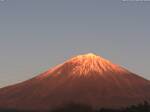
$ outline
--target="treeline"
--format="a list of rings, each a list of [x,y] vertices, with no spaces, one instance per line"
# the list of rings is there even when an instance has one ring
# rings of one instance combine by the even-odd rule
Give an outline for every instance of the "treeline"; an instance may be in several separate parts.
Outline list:
[[[111,109],[101,108],[97,110],[93,110],[90,106],[77,104],[70,104],[61,108],[53,110],[54,111],[25,111],[21,110],[5,109],[0,109],[0,112],[150,112],[150,104],[147,102],[142,103],[144,104],[133,105],[129,107],[120,109]]]
[[[89,106],[75,104],[71,104],[67,106],[60,109],[53,110],[52,112],[150,112],[150,105],[149,103],[145,101],[143,104],[133,105],[129,107],[120,109],[113,109],[101,108],[97,110],[94,110]]]

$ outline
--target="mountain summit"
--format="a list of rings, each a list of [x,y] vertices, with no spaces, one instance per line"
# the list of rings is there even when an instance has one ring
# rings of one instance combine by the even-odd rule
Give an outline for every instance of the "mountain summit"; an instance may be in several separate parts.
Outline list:
[[[101,57],[91,53],[83,55],[82,55],[80,55],[78,56],[73,58],[67,62],[67,63],[69,67],[72,67],[71,72],[75,75],[92,75],[94,73],[99,73],[97,74],[102,75],[106,72],[114,72],[125,71],[116,65],[110,64],[112,63],[107,60],[103,58],[101,58]]]
[[[42,110],[42,111],[61,107],[70,103],[74,103],[88,105],[96,109],[101,107],[110,108],[120,108],[135,104],[141,103],[145,101],[150,101],[150,81],[147,80],[119,66],[120,65],[113,64],[109,61],[101,57],[91,53],[88,54],[76,56],[57,66],[48,70],[45,72],[31,79],[21,83],[10,86],[0,89],[0,108],[20,109],[23,110]]]
[[[69,60],[68,60],[62,64],[61,64],[57,66],[52,69],[48,70],[46,74],[44,72],[44,75],[41,75],[41,77],[48,76],[54,71],[55,71],[55,74],[53,75],[62,75],[62,72],[67,75],[68,73],[71,76],[88,76],[97,74],[98,75],[105,75],[106,73],[113,72],[117,74],[123,73],[121,72],[127,73],[128,71],[117,65],[113,64],[109,61],[103,58],[92,53],[87,53],[89,54],[79,55],[74,57]],[[56,72],[57,70],[57,74]]]

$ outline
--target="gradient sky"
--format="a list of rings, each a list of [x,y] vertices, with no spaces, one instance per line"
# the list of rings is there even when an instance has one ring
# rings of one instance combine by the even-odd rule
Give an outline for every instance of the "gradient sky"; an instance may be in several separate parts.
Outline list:
[[[28,79],[35,76],[44,71],[58,64],[63,62],[71,57],[76,55],[81,54],[92,52],[97,54],[138,74],[145,78],[150,79],[150,15],[150,2],[128,2],[130,1],[124,2],[120,0],[0,0],[0,87],[2,87]]]

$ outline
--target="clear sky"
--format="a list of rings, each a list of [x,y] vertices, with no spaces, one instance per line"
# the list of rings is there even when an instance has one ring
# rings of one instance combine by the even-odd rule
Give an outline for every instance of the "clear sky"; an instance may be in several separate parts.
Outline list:
[[[150,2],[147,1],[143,2],[132,2],[128,1],[124,2],[120,0],[0,0],[0,87],[19,82],[30,78],[35,76],[44,71],[58,64],[63,62],[69,58],[76,55],[81,54],[92,52],[97,54],[138,74],[145,78],[150,79],[150,9]]]

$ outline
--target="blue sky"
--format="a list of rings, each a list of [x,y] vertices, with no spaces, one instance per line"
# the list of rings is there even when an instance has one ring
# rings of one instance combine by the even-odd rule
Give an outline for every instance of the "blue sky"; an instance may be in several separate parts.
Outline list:
[[[150,55],[150,12],[149,14],[150,6],[150,2],[124,2],[120,0],[5,0],[0,2],[0,87],[1,87],[18,82],[28,79],[35,76],[44,71],[68,59],[73,56],[86,53],[91,52],[95,53],[136,73],[150,80],[150,63],[149,59]]]

